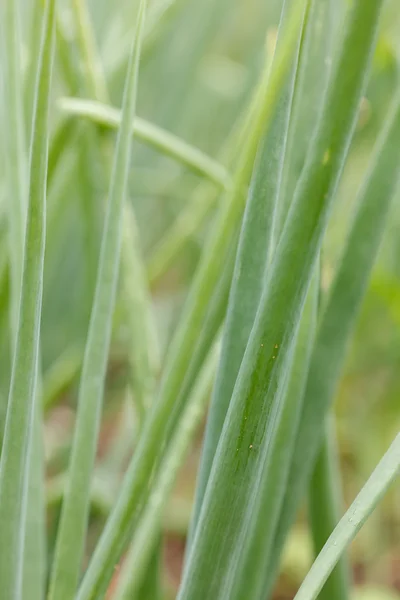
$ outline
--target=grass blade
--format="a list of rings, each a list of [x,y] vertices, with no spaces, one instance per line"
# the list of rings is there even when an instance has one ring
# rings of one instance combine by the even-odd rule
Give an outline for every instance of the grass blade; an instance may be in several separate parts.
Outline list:
[[[18,323],[18,309],[20,301],[22,271],[23,267],[24,231],[26,224],[27,192],[28,192],[26,138],[24,127],[21,45],[19,5],[12,1],[5,1],[3,5],[4,41],[8,48],[3,48],[5,84],[5,110],[4,129],[7,148],[6,159],[9,183],[8,194],[10,245],[9,251],[5,253],[6,260],[10,258],[11,284],[10,313],[12,352],[15,352],[16,334]],[[41,408],[38,401],[35,411],[32,440],[28,452],[30,463],[29,474],[27,510],[23,567],[23,597],[33,600],[40,600],[44,593],[45,569],[45,524],[44,475]],[[33,30],[35,37],[34,60],[29,70],[30,86],[27,95],[29,106],[27,122],[31,128],[35,97],[37,69],[41,47],[43,9],[36,14]]]
[[[43,600],[45,593],[46,571],[46,513],[45,490],[45,460],[42,433],[43,420],[42,415],[42,408],[40,404],[40,394],[38,398],[35,410],[32,434],[32,438],[29,449],[30,459],[27,501],[26,533],[24,549],[23,572],[23,588],[22,597],[27,600]],[[37,386],[40,392],[40,381]]]
[[[322,108],[321,100],[326,90],[331,70],[332,59],[337,28],[333,26],[338,19],[336,14],[340,9],[338,0],[313,0],[310,4],[309,13],[305,27],[304,38],[301,45],[299,63],[297,73],[291,120],[284,169],[282,179],[282,191],[280,200],[281,208],[281,221],[280,226],[282,227],[295,193],[295,189],[302,172],[304,165]]]
[[[42,43],[36,83],[36,100],[34,113],[30,160],[29,194],[25,241],[21,296],[16,345],[11,380],[4,440],[0,466],[0,535],[7,552],[0,553],[0,577],[4,597],[19,599],[22,592],[22,574],[28,486],[30,459],[28,453],[34,418],[38,367],[39,337],[42,295],[45,242],[47,161],[48,155],[48,119],[52,66],[54,50],[54,26],[55,2],[51,0],[45,4]]]
[[[132,133],[135,138],[183,164],[195,173],[205,177],[223,189],[228,189],[231,183],[231,179],[225,168],[216,161],[206,155],[198,149],[191,146],[175,135],[139,117],[135,117],[132,127]],[[73,98],[62,98],[59,102],[60,108],[69,115],[82,117],[90,120],[104,127],[115,129],[119,127],[121,120],[121,111],[110,106],[96,101]]]
[[[184,575],[179,600],[198,600],[208,597],[231,598],[232,580],[241,562],[243,545],[248,541],[247,535],[253,509],[257,508],[264,465],[268,464],[271,439],[281,418],[282,402],[286,389],[287,368],[291,362],[294,338],[319,251],[333,198],[355,125],[360,100],[365,85],[376,34],[382,2],[365,3],[359,0],[353,4],[344,40],[334,67],[316,137],[280,240],[241,367],[211,472],[191,551]],[[324,159],[329,149],[329,160]]]
[[[221,359],[208,417],[196,495],[196,499],[192,527],[195,527],[202,502],[212,463],[238,373],[259,304],[266,270],[272,254],[274,226],[278,213],[278,203],[292,100],[298,53],[298,48],[294,58],[294,64],[281,95],[273,122],[268,126],[263,139],[253,174],[253,178],[245,210],[236,260],[234,275],[224,332]]]
[[[265,597],[265,577],[273,548],[273,541],[286,488],[296,431],[301,413],[302,400],[316,331],[319,284],[318,271],[314,276],[307,296],[295,342],[292,362],[289,367],[287,388],[282,398],[279,418],[269,434],[269,456],[262,471],[258,502],[247,516],[252,526],[249,542],[243,550],[241,570],[237,571],[235,589],[232,598],[242,598],[244,593],[248,598],[260,599]]]
[[[121,276],[123,295],[123,301],[126,311],[126,319],[129,329],[131,343],[129,355],[130,367],[130,381],[139,420],[143,420],[146,410],[151,402],[159,369],[159,353],[157,337],[152,313],[151,300],[146,279],[146,275],[141,253],[136,222],[131,204],[127,202],[124,208],[123,231],[121,253]],[[94,33],[86,3],[74,1],[73,6],[75,19],[79,33],[78,42],[82,62],[84,63],[86,76],[85,87],[97,100],[108,101],[108,91],[101,63],[101,59],[97,50]],[[89,154],[91,158],[95,157],[95,162],[99,159],[103,162],[104,170],[108,172],[108,148],[104,143],[100,146],[100,157],[92,143]],[[118,112],[118,124],[122,117]],[[88,219],[90,226],[92,220]]]
[[[319,555],[296,595],[294,600],[315,600],[340,557],[377,505],[400,472],[400,433],[394,441],[351,506],[340,521]]]
[[[324,440],[315,465],[309,488],[309,515],[315,555],[319,554],[330,535],[338,523],[341,510],[341,485],[333,417],[328,419],[325,429]],[[319,595],[319,600],[346,600],[349,596],[349,574],[345,560],[341,560],[325,583]]]
[[[137,509],[147,485],[149,474],[158,458],[160,445],[165,435],[166,429],[165,425],[172,411],[180,411],[182,407],[177,402],[181,385],[184,378],[212,296],[224,266],[224,262],[243,209],[244,193],[250,177],[259,140],[273,112],[280,89],[287,72],[299,21],[300,6],[295,12],[288,28],[286,41],[276,67],[271,75],[270,84],[267,93],[266,84],[268,78],[264,75],[260,86],[259,101],[247,142],[243,148],[240,165],[235,180],[234,190],[226,199],[196,275],[179,327],[170,350],[157,402],[150,413],[134,456],[126,474],[120,496],[115,508],[109,519],[82,583],[78,596],[79,600],[95,599],[106,588],[114,565],[121,555],[132,524],[137,516]]]
[[[111,180],[108,206],[104,228],[96,291],[87,341],[80,387],[77,421],[75,431],[67,490],[62,510],[49,596],[57,600],[73,598],[79,578],[87,520],[90,490],[90,479],[93,468],[100,420],[104,381],[109,347],[119,265],[122,230],[123,209],[125,201],[132,143],[130,127],[135,111],[141,40],[146,2],[142,0],[139,9],[135,35],[132,47],[126,80],[122,111],[123,115],[116,145],[113,174]]]
[[[309,373],[301,419],[301,426],[298,432],[288,485],[291,493],[286,496],[275,541],[275,564],[278,559],[289,528],[295,516],[298,504],[305,493],[307,484],[322,440],[324,418],[332,402],[346,353],[347,347],[383,234],[391,202],[398,184],[398,142],[400,135],[400,99],[398,93],[385,127],[378,142],[367,176],[358,198],[357,207],[344,250],[319,326]]]

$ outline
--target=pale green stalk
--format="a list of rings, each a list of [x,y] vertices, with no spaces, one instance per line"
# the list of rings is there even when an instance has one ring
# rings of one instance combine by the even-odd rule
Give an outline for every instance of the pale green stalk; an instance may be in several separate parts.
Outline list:
[[[123,115],[117,140],[106,216],[105,220],[95,296],[89,328],[79,394],[77,419],[75,428],[68,483],[62,510],[50,587],[49,598],[56,600],[68,600],[74,596],[80,573],[88,515],[90,491],[90,481],[94,463],[100,422],[104,383],[107,363],[116,293],[122,234],[123,211],[126,200],[128,174],[130,165],[132,141],[130,126],[135,112],[141,43],[146,4],[146,0],[141,0],[126,79],[123,103]]]
[[[45,594],[46,576],[46,520],[45,497],[45,454],[43,438],[42,384],[40,358],[39,363],[36,407],[34,417],[32,438],[29,449],[30,459],[27,510],[26,535],[24,553],[23,596],[24,600],[43,600]],[[26,69],[24,82],[25,112],[25,127],[29,144],[31,144],[32,124],[35,107],[36,85],[36,67],[39,63],[42,44],[42,35],[44,0],[32,0],[31,9],[31,24],[28,41],[28,65]],[[47,172],[49,167],[49,157],[47,163]]]
[[[21,41],[19,21],[19,7],[17,2],[6,0],[3,4],[4,16],[4,43],[8,45],[3,50],[3,56],[5,99],[5,117],[4,121],[5,141],[7,145],[6,162],[8,169],[9,247],[6,257],[10,259],[11,283],[10,300],[11,347],[14,354],[15,348],[23,264],[24,232],[26,221],[27,187],[27,163],[26,138],[31,135],[32,117],[36,85],[37,69],[41,44],[43,4],[35,19],[32,32],[36,35],[33,60],[29,70],[30,87],[26,95],[29,106],[28,117],[28,127],[29,135],[25,135],[21,54]],[[30,459],[25,548],[23,580],[24,584],[23,596],[32,600],[39,600],[44,594],[45,547],[44,486],[41,407],[38,403],[34,420],[32,441],[28,452]]]
[[[303,29],[299,29],[297,47],[292,59],[293,65],[281,96],[272,124],[267,125],[255,165],[242,225],[223,339],[221,358],[207,423],[198,483],[193,525],[196,523],[202,502],[207,481],[237,376],[259,304],[265,278],[273,250],[274,227],[279,211],[278,203],[295,79],[299,46]],[[282,15],[280,28],[281,32],[289,11],[285,4]],[[278,44],[282,42],[279,35]]]
[[[337,42],[339,39],[337,35],[337,22],[342,15],[340,9],[340,0],[313,0],[310,4],[309,14],[300,51],[299,66],[297,73],[290,126],[283,175],[280,201],[281,207],[281,217],[279,225],[282,228],[294,196],[297,184],[303,170],[308,152],[310,148],[323,105],[322,100],[326,91]]]
[[[400,434],[398,434],[390,447],[353,503],[342,518],[323,548],[301,586],[294,600],[315,600],[333,569],[344,552],[368,518],[380,502],[390,486],[400,474]]]
[[[145,410],[152,402],[159,366],[159,348],[152,311],[150,294],[148,289],[137,229],[136,221],[131,203],[127,200],[124,209],[121,255],[121,274],[123,297],[130,336],[129,358],[131,367],[130,374],[132,390],[140,422],[143,418]],[[85,84],[95,101],[107,103],[109,96],[105,77],[97,47],[88,9],[85,0],[73,0],[73,10],[79,33],[78,44],[86,76]],[[103,144],[100,156],[105,166],[105,171],[108,172],[108,149]],[[119,127],[121,120],[121,112],[117,111],[117,121],[113,127]]]
[[[231,184],[231,179],[226,169],[219,163],[196,148],[189,145],[180,138],[150,122],[135,116],[132,127],[132,134],[137,139],[186,166],[195,173],[207,178],[222,189],[228,189]],[[107,128],[115,129],[119,127],[121,119],[121,111],[101,102],[74,98],[62,98],[59,102],[60,108],[69,115],[74,115],[88,119]]]
[[[12,351],[15,351],[15,338],[18,322],[18,311],[23,263],[24,231],[26,219],[27,171],[27,156],[25,140],[25,128],[22,98],[22,69],[20,55],[21,46],[18,3],[6,1],[3,6],[6,13],[4,42],[9,45],[8,50],[4,52],[4,60],[9,67],[4,69],[5,80],[7,116],[5,120],[5,126],[7,145],[6,160],[9,164],[9,199],[10,251],[5,254],[11,258],[11,309]],[[30,459],[26,524],[26,534],[23,567],[23,597],[38,600],[43,597],[45,574],[45,541],[44,486],[41,407],[38,403],[34,420],[32,441],[28,452]],[[41,46],[43,2],[33,21],[30,49],[32,56],[28,71],[29,85],[25,90],[28,131],[30,136],[34,106],[37,70]]]
[[[54,30],[55,2],[51,0],[46,3],[43,20],[43,36],[36,83],[36,102],[34,111],[29,174],[29,187],[20,306],[14,359],[13,363],[4,439],[0,467],[0,534],[3,548],[7,548],[7,552],[0,552],[0,571],[1,591],[5,598],[19,600],[22,596],[24,556],[24,544],[26,528],[26,508],[29,480],[29,470],[32,463],[28,453],[35,415],[35,402],[37,395],[37,383],[41,306],[42,300],[46,213],[46,187],[49,129],[48,118],[54,45]]]
[[[143,46],[143,54],[145,55],[153,46],[158,36],[159,30],[164,20],[171,12],[182,4],[182,0],[159,0],[152,3],[148,11],[145,26]],[[111,82],[126,61],[129,48],[129,37],[122,31],[123,38],[118,45],[115,53],[113,53],[111,58],[107,62],[107,69],[110,73]],[[116,23],[115,31],[112,36],[118,39],[118,31],[121,32],[121,21],[126,20],[130,18],[122,14],[118,23]],[[104,45],[115,46],[113,39]]]
[[[26,535],[25,539],[23,569],[23,589],[22,596],[24,600],[43,600],[45,593],[46,571],[46,536],[45,481],[45,462],[43,438],[43,429],[42,408],[40,404],[41,394],[40,378],[37,387],[37,398],[34,417],[32,436],[29,448],[30,463],[27,496]]]

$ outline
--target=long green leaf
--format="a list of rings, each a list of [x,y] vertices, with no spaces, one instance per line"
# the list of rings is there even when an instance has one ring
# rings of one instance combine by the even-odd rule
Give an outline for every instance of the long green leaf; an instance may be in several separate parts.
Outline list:
[[[27,499],[26,534],[24,547],[23,572],[23,589],[22,596],[24,600],[43,600],[45,593],[46,571],[46,539],[45,486],[45,460],[42,429],[43,425],[42,408],[40,402],[41,396],[38,392],[35,410],[31,442],[29,449],[30,460]],[[41,386],[39,379],[37,388],[39,393]]]
[[[331,414],[327,421],[323,443],[314,468],[309,488],[309,515],[315,555],[319,554],[328,538],[338,523],[341,510],[341,485],[339,469],[333,416]],[[333,571],[323,587],[319,596],[319,600],[346,600],[349,595],[349,573],[343,559]]]
[[[300,50],[299,66],[297,72],[295,90],[280,197],[280,209],[278,231],[282,228],[292,201],[294,189],[304,166],[305,159],[311,146],[316,127],[323,105],[322,99],[327,87],[336,39],[336,25],[342,6],[335,0],[311,0]],[[298,336],[303,338],[304,350],[299,339],[286,396],[283,401],[283,406],[286,412],[282,414],[274,439],[274,453],[263,478],[264,500],[259,503],[262,514],[271,514],[266,525],[257,524],[257,519],[253,519],[257,528],[253,543],[248,552],[246,571],[260,597],[265,597],[274,577],[269,565],[275,561],[276,551],[273,539],[277,529],[291,462],[294,443],[299,424],[304,392],[312,347],[315,335],[316,315],[312,316],[310,307],[303,316],[303,320],[311,319],[312,326],[307,334],[302,323],[303,333]],[[314,303],[315,312],[318,292],[318,273],[316,273],[314,283],[309,291],[308,303]],[[268,493],[271,488],[277,491],[273,494]],[[250,594],[250,581],[248,591]]]
[[[241,564],[243,545],[249,542],[248,529],[259,509],[263,471],[271,456],[270,441],[277,429],[282,413],[282,404],[286,390],[287,369],[292,359],[293,343],[302,309],[326,226],[334,195],[356,121],[359,103],[365,85],[382,2],[372,2],[365,6],[365,2],[359,0],[353,3],[343,43],[335,64],[315,138],[279,243],[239,374],[214,461],[179,596],[180,600],[199,600],[207,597],[230,598],[233,591],[232,585],[237,569]]]
[[[294,434],[297,429],[301,412],[302,401],[316,331],[319,284],[318,271],[314,276],[307,296],[295,342],[292,363],[289,362],[287,387],[281,401],[280,415],[268,432],[269,438],[269,453],[260,480],[259,499],[246,516],[251,525],[248,542],[243,550],[241,569],[237,571],[232,598],[241,599],[245,594],[248,598],[261,599],[265,597],[265,578],[273,546],[273,541],[286,488],[295,438]]]
[[[70,467],[68,485],[62,511],[50,588],[49,597],[59,600],[73,598],[79,578],[87,523],[90,488],[90,479],[94,463],[101,413],[102,400],[117,282],[122,232],[123,206],[126,200],[127,183],[131,154],[132,141],[130,127],[135,111],[141,40],[146,4],[146,0],[141,0],[135,34],[126,79],[122,113],[122,119],[117,141],[106,217],[105,222],[95,296],[85,353],[79,396],[78,411]]]
[[[355,500],[338,524],[319,555],[296,595],[294,600],[315,600],[334,567],[349,544],[354,538],[362,526],[378,504],[390,486],[400,473],[400,433],[396,438]]]
[[[196,502],[193,519],[193,528],[198,516],[211,467],[237,376],[260,301],[266,270],[272,254],[274,226],[279,211],[278,202],[281,181],[297,63],[297,51],[292,69],[280,99],[272,124],[268,124],[254,170],[252,181],[244,215],[224,333],[220,364],[208,417],[196,496]],[[299,29],[299,42],[303,32]]]
[[[132,134],[139,140],[182,163],[194,172],[207,178],[223,189],[229,188],[231,182],[229,175],[224,167],[216,161],[206,155],[198,149],[191,146],[178,137],[146,120],[135,117],[132,127]],[[108,128],[115,129],[119,127],[121,120],[121,111],[110,106],[96,101],[71,98],[62,98],[59,102],[60,108],[68,114],[82,117]]]
[[[296,81],[292,113],[282,180],[280,204],[281,204],[281,218],[280,227],[282,227],[295,193],[296,186],[302,172],[323,105],[321,101],[326,90],[332,63],[333,53],[337,39],[337,30],[338,12],[341,17],[340,0],[313,0],[310,4],[309,13],[301,46]]]
[[[297,436],[288,485],[290,492],[286,496],[275,541],[274,566],[270,573],[275,573],[278,561],[287,532],[295,516],[298,505],[305,493],[307,484],[322,440],[324,418],[332,402],[345,358],[348,344],[383,234],[389,210],[398,182],[398,171],[400,128],[400,99],[398,93],[384,129],[380,137],[365,181],[358,198],[357,207],[339,266],[330,290],[328,300],[321,318],[309,373],[299,431]]]
[[[5,259],[10,259],[11,285],[10,311],[12,352],[15,352],[16,335],[21,288],[21,280],[23,265],[24,233],[26,222],[27,194],[28,190],[27,173],[28,166],[23,106],[21,43],[18,3],[6,0],[3,4],[4,42],[8,46],[3,49],[3,55],[5,82],[4,122],[5,142],[7,146],[6,156],[9,184],[8,192],[9,224],[9,251],[5,253]],[[28,452],[30,459],[26,524],[23,569],[23,597],[38,600],[43,597],[45,576],[45,555],[44,470],[41,428],[42,424],[40,403],[38,401],[35,412],[32,440]],[[26,95],[30,107],[27,120],[31,129],[36,87],[36,72],[42,41],[42,9],[35,18],[32,30],[35,36],[34,61],[29,70],[30,83],[31,87]]]
[[[121,252],[121,276],[123,295],[130,340],[130,347],[128,355],[131,367],[129,372],[132,391],[140,422],[143,418],[146,409],[151,402],[159,367],[159,350],[151,306],[151,300],[142,259],[136,222],[131,204],[127,201],[124,208],[123,230]],[[86,76],[85,87],[97,100],[108,102],[109,95],[99,53],[96,46],[94,33],[86,3],[74,0],[73,5],[75,19],[78,30],[78,44]],[[101,143],[99,152],[92,142],[88,152],[91,161],[102,161],[105,172],[108,172],[108,147]],[[88,238],[92,238],[92,220],[88,214],[86,220],[89,224]],[[91,131],[86,131],[88,139]]]
[[[270,78],[266,72],[262,77],[257,105],[247,141],[243,148],[233,190],[224,203],[198,269],[178,330],[170,348],[158,399],[148,418],[134,456],[126,475],[118,502],[107,524],[82,583],[78,596],[79,600],[95,598],[106,589],[114,565],[124,548],[129,531],[137,516],[137,509],[146,487],[149,476],[159,455],[159,449],[166,432],[166,423],[171,413],[182,409],[177,400],[182,382],[184,378],[212,296],[221,273],[226,257],[243,210],[245,191],[249,181],[259,141],[268,121],[272,118],[278,94],[287,73],[299,22],[302,6],[294,12],[288,28],[286,40]]]
[[[38,363],[39,338],[43,281],[43,269],[45,245],[47,160],[48,156],[48,118],[54,43],[54,29],[55,1],[46,2],[44,13],[42,46],[38,67],[30,160],[29,193],[20,306],[16,344],[11,380],[4,440],[0,466],[0,535],[5,552],[0,552],[0,577],[4,598],[20,599],[22,591],[22,576],[26,514],[30,459],[28,453],[34,420]]]

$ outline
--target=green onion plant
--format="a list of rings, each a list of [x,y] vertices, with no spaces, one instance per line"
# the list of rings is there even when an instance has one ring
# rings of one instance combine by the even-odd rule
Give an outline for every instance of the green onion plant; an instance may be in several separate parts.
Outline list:
[[[374,509],[386,510],[386,493],[400,473],[398,385],[392,384],[398,402],[379,407],[387,436],[366,427],[365,441],[357,423],[376,410],[375,388],[354,387],[346,407],[346,382],[353,364],[370,379],[377,343],[380,369],[398,362],[398,322],[387,335],[390,343],[371,325],[390,302],[369,284],[375,270],[398,278],[398,194],[400,154],[400,94],[394,25],[400,14],[395,0],[275,0],[269,3],[211,0],[117,0],[113,3],[78,0],[3,0],[1,4],[0,113],[2,126],[0,184],[0,600],[274,600],[281,591],[280,571],[285,569],[286,548],[301,525],[313,541],[313,564],[279,598],[302,600],[352,600],[355,589],[351,543]],[[175,527],[185,539],[177,581],[170,583],[167,537]],[[345,452],[359,458],[351,479]]]

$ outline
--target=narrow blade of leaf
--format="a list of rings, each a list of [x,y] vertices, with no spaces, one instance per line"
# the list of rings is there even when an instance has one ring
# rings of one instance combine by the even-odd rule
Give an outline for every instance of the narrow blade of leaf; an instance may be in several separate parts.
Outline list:
[[[132,141],[130,128],[135,111],[141,42],[146,2],[142,0],[139,7],[136,29],[126,79],[121,122],[116,145],[113,171],[110,184],[109,200],[105,222],[95,296],[85,353],[79,396],[78,412],[73,444],[68,483],[62,510],[50,588],[49,597],[55,600],[68,599],[74,596],[80,573],[87,522],[90,491],[90,481],[94,463],[101,413],[101,409],[117,283],[122,233],[123,210],[126,199],[127,183],[130,162]]]
[[[26,225],[27,191],[28,193],[27,172],[28,166],[24,125],[21,45],[19,5],[11,0],[2,3],[4,29],[2,37],[7,48],[3,48],[3,70],[5,78],[4,128],[7,151],[5,155],[9,181],[8,197],[9,217],[9,251],[5,253],[5,258],[10,260],[11,281],[10,316],[12,337],[11,341],[12,353],[15,348],[21,288],[21,279],[23,266],[24,232]],[[26,524],[23,566],[23,598],[34,600],[41,600],[44,594],[45,572],[45,535],[44,468],[41,430],[42,424],[40,403],[37,401],[33,426],[33,433],[28,452],[30,459]],[[43,11],[41,7],[34,19],[32,30],[35,38],[33,48],[33,60],[29,70],[30,86],[26,95],[29,108],[26,119],[30,136],[32,125],[32,117],[35,99],[37,70],[42,40],[42,25]]]
[[[278,202],[284,160],[297,63],[298,48],[294,59],[294,64],[280,97],[272,124],[268,124],[255,166],[243,220],[223,339],[220,364],[208,417],[196,495],[196,500],[192,524],[195,527],[202,502],[212,463],[236,380],[261,297],[267,266],[272,252],[273,226],[279,211]],[[301,28],[298,33],[300,42]],[[286,18],[284,11],[282,19]]]
[[[49,0],[44,8],[42,45],[36,80],[36,101],[34,111],[29,174],[29,193],[24,252],[22,283],[15,355],[13,363],[5,431],[0,467],[0,535],[5,552],[0,552],[0,579],[3,597],[21,599],[24,556],[24,545],[30,458],[28,453],[34,420],[37,385],[38,361],[45,244],[46,200],[46,187],[49,131],[48,117],[54,47],[54,29],[55,1]]]
[[[180,162],[194,172],[209,179],[223,189],[229,188],[231,182],[229,174],[223,166],[199,150],[185,142],[180,138],[150,122],[135,116],[132,127],[132,133],[135,138]],[[73,98],[62,98],[59,102],[60,108],[68,114],[85,118],[108,128],[115,129],[119,127],[121,120],[121,111],[110,106],[96,101]]]
[[[247,598],[261,600],[265,597],[265,578],[273,548],[274,535],[278,524],[281,508],[286,488],[295,438],[301,412],[303,395],[316,332],[319,288],[319,274],[317,270],[313,277],[302,314],[298,332],[296,337],[292,363],[288,364],[287,387],[281,402],[280,414],[269,433],[269,453],[261,477],[258,502],[246,516],[250,524],[249,542],[244,547],[240,568],[236,573],[232,599],[241,599],[245,594]]]
[[[396,438],[355,500],[343,517],[328,540],[301,586],[294,600],[315,600],[340,557],[378,504],[390,486],[400,474],[400,433]]]

